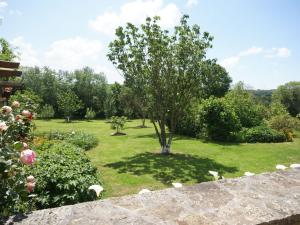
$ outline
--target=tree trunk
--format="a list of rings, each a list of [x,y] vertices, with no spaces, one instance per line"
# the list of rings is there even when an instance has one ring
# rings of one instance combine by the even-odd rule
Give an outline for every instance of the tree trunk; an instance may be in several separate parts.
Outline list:
[[[143,128],[147,127],[145,125],[145,120],[147,119],[143,118],[142,119],[142,128]]]
[[[67,116],[66,118],[66,122],[69,123],[70,121],[70,116]]]
[[[170,147],[167,143],[165,146],[161,146],[161,154],[166,155],[168,155],[170,152]]]

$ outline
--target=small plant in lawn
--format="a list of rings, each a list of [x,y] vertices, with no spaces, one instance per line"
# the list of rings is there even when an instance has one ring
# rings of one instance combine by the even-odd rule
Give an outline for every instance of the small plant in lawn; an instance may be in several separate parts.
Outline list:
[[[89,121],[95,118],[96,114],[95,111],[91,110],[93,109],[87,108],[85,117],[87,120],[88,121]]]
[[[112,117],[111,118],[111,128],[117,131],[113,133],[112,132],[112,136],[119,135],[127,135],[124,133],[120,131],[123,129],[123,128],[126,122],[127,118],[123,116],[122,117],[114,116]]]

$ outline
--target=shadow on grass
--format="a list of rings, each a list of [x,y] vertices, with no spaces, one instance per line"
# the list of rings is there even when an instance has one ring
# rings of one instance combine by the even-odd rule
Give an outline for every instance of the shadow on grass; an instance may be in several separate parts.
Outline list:
[[[136,175],[151,175],[158,181],[170,185],[173,181],[185,182],[192,181],[201,182],[208,181],[214,179],[208,173],[209,170],[218,171],[220,175],[227,173],[233,173],[239,170],[235,167],[229,167],[219,163],[211,159],[199,157],[194,155],[177,153],[166,156],[156,153],[147,152],[123,159],[125,160],[108,164],[104,166],[117,170],[118,173],[130,173]]]
[[[206,140],[202,138],[196,138],[180,135],[176,135],[173,137],[173,141],[188,140],[193,140],[201,142],[207,144],[211,143],[212,144],[223,146],[236,146],[241,144],[237,142],[224,142],[218,141]],[[157,135],[155,134],[146,134],[144,135],[138,135],[134,137],[139,138],[151,138],[156,139],[157,137]]]

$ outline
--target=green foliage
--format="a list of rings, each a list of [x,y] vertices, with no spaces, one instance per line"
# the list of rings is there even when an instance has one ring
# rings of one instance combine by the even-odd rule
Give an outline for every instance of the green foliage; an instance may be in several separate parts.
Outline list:
[[[54,111],[53,107],[50,105],[47,104],[43,106],[42,107],[39,112],[38,117],[42,119],[48,120],[54,117],[55,112]]]
[[[243,128],[244,127],[250,127],[257,126],[261,124],[263,119],[263,107],[256,103],[252,95],[249,91],[245,90],[244,83],[240,82],[225,96],[226,100],[235,113],[238,117]]]
[[[219,97],[223,97],[228,91],[232,80],[225,69],[221,66],[216,63],[216,60],[208,60],[203,62],[201,68],[202,66],[201,75],[202,73],[201,79],[202,93],[202,97],[207,98],[211,96]]]
[[[293,81],[295,82],[289,82],[285,84],[278,87],[274,92],[272,97],[274,102],[279,102],[285,106],[290,114],[293,116],[296,116],[299,112],[300,114],[300,82],[299,82]]]
[[[18,213],[26,212],[30,210],[30,196],[26,189],[25,165],[20,160],[22,150],[25,150],[23,143],[27,142],[27,143],[31,142],[32,138],[30,134],[32,127],[31,116],[25,117],[26,116],[16,115],[19,113],[19,109],[15,107],[11,108],[7,106],[3,106],[0,111],[0,197],[0,217]]]
[[[114,116],[112,117],[111,118],[111,129],[117,130],[116,131],[116,133],[119,133],[123,128],[126,122],[127,118],[123,116],[122,117]]]
[[[287,110],[284,105],[279,102],[275,102],[277,101],[271,103],[270,108],[269,117],[273,117],[283,115],[289,115],[288,111]]]
[[[239,119],[229,104],[222,98],[217,98],[211,97],[203,101],[201,105],[200,114],[200,120],[204,131],[204,135],[213,140],[220,141],[228,141],[232,137],[233,133],[238,131],[241,129],[241,125]]]
[[[47,142],[38,148],[39,162],[32,171],[29,167],[28,172],[37,178],[37,183],[35,191],[37,195],[36,200],[36,208],[41,209],[55,207],[82,202],[94,200],[97,198],[93,191],[88,190],[89,186],[101,183],[97,177],[97,169],[92,165],[90,161],[82,150],[72,144],[64,142],[52,143]]]
[[[49,140],[64,140],[64,141],[72,144],[85,150],[88,150],[98,145],[98,140],[94,135],[86,133],[82,131],[63,132],[57,131],[52,131],[44,134],[39,134],[45,137]]]
[[[258,127],[246,128],[239,132],[237,136],[239,137],[240,142],[255,143],[259,142],[262,143],[271,143],[284,142],[287,140],[285,134],[281,132],[275,130],[266,126],[256,126]]]
[[[257,103],[262,104],[266,106],[269,106],[270,105],[272,100],[272,96],[273,90],[263,90],[257,89],[259,90],[249,90],[250,93],[252,93]]]
[[[70,87],[78,97],[82,104],[82,109],[78,111],[79,116],[84,117],[86,112],[87,108],[91,109],[92,107],[95,113],[102,113],[104,109],[104,105],[107,94],[107,82],[105,77],[103,73],[95,73],[90,67],[85,67],[85,68],[71,72],[66,74],[66,82],[71,83]]]
[[[293,131],[299,129],[300,129],[300,122],[298,119],[291,116],[287,113],[287,114],[278,115],[271,118],[268,122],[269,127],[270,127],[285,134],[288,141],[292,141],[293,139]]]
[[[19,110],[21,111],[25,109],[30,111],[33,112],[38,112],[40,107],[41,102],[42,104],[42,99],[32,91],[28,90],[24,90],[26,91],[16,91],[15,94],[10,96],[9,100],[9,104],[12,104],[12,102],[17,101],[21,103]]]
[[[82,103],[73,91],[69,90],[65,90],[65,91],[60,93],[58,97],[58,106],[60,110],[64,115],[66,119],[66,122],[70,122],[70,119],[71,117],[74,113],[75,112],[81,108],[82,108]]]
[[[116,31],[116,39],[110,43],[108,57],[124,75],[126,86],[132,88],[135,94],[140,94],[141,98],[146,98],[149,110],[149,116],[153,124],[163,153],[168,155],[172,141],[172,135],[176,126],[177,121],[188,106],[191,99],[201,96],[202,70],[202,63],[205,59],[206,50],[211,47],[212,36],[207,32],[200,32],[200,27],[197,25],[190,26],[188,23],[188,16],[184,15],[182,18],[179,25],[175,27],[173,34],[162,29],[159,25],[159,17],[147,18],[145,23],[138,27],[132,24],[128,23],[126,27],[119,27]],[[170,119],[169,137],[166,132],[167,118]],[[138,93],[139,88],[144,88],[142,92]]]
[[[91,110],[93,109],[87,108],[85,116],[85,118],[89,121],[95,118],[96,114],[95,111]]]
[[[200,123],[199,116],[199,109],[198,105],[194,104],[192,104],[192,105],[184,114],[181,118],[179,118],[174,131],[176,134],[183,135],[191,137],[197,137],[200,135],[202,128],[202,124]]]
[[[87,108],[93,108],[97,115],[103,116],[104,110],[104,103],[107,96],[107,82],[103,73],[96,73],[91,69],[87,67],[80,70],[75,70],[74,72],[56,71],[46,67],[42,68],[36,67],[32,68],[26,66],[23,70],[23,74],[21,78],[27,90],[31,90],[39,96],[40,96],[44,103],[52,106],[55,112],[56,117],[64,116],[63,112],[60,111],[58,104],[58,100],[60,93],[66,90],[72,90],[83,104],[81,108],[75,112],[75,115],[84,118]]]
[[[10,45],[10,43],[3,38],[0,38],[0,60],[9,61],[11,61],[17,58],[18,57],[14,52],[15,49]]]

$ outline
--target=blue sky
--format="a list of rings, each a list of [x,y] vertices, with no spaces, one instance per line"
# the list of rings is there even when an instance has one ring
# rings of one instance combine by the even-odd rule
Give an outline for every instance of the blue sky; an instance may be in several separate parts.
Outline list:
[[[213,47],[208,53],[208,58],[217,58],[219,63],[227,69],[234,82],[241,81],[254,88],[267,89],[275,88],[279,85],[292,80],[300,80],[300,1],[294,0],[175,0],[116,0],[112,1],[102,0],[46,0],[42,1],[38,0],[23,1],[19,0],[0,0],[0,16],[2,23],[0,27],[0,35],[10,41],[13,45],[17,46],[21,56],[21,64],[30,66],[37,65],[42,66],[46,65],[56,69],[64,69],[73,70],[88,65],[96,70],[105,72],[109,82],[122,81],[122,78],[106,58],[107,48],[108,43],[114,38],[113,32],[115,27],[129,21],[138,24],[144,21],[145,16],[160,15],[162,19],[161,25],[168,30],[177,23],[182,14],[190,14],[190,23],[198,23],[203,31],[208,31],[214,36]]]

